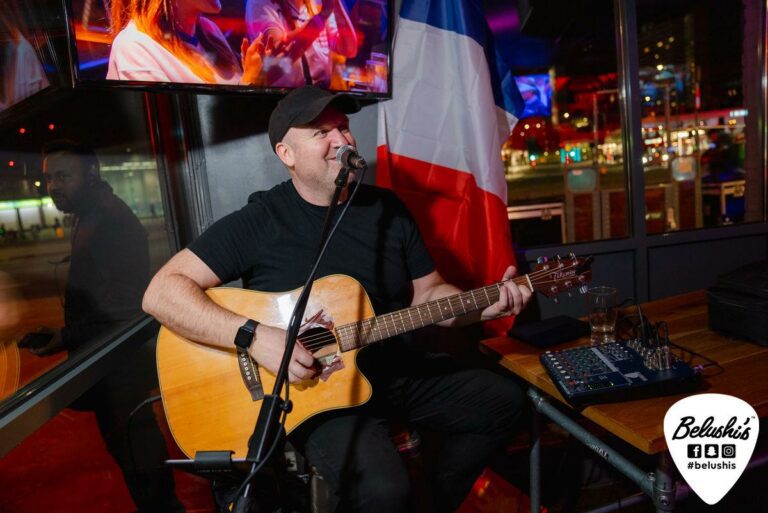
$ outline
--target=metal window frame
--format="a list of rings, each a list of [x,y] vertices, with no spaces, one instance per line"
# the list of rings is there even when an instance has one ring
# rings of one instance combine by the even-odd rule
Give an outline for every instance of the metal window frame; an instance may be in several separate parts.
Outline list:
[[[171,254],[177,252],[212,222],[212,217],[205,162],[196,101],[189,94],[167,95],[145,93],[144,98],[148,129],[155,157],[165,215],[165,222]],[[0,404],[0,457],[3,456],[95,384],[142,345],[156,336],[159,325],[153,318],[145,315],[135,322],[101,341],[94,341],[86,352],[79,353],[69,360],[60,364],[23,387]]]
[[[2,457],[100,380],[111,370],[129,357],[134,351],[154,337],[158,328],[158,323],[148,316],[144,317],[102,343],[94,341],[92,350],[76,355],[72,360],[61,364],[22,388],[0,408],[0,457]]]
[[[628,208],[627,215],[631,234],[628,238],[600,240],[583,243],[524,249],[518,252],[518,260],[532,262],[541,257],[549,257],[554,249],[566,254],[570,253],[598,255],[625,252],[633,254],[634,270],[634,299],[642,303],[651,300],[649,260],[649,250],[660,247],[668,247],[701,242],[735,239],[768,233],[768,203],[766,199],[768,152],[768,133],[765,129],[765,121],[768,116],[766,101],[768,78],[765,49],[768,0],[745,0],[758,2],[762,20],[757,51],[761,72],[761,84],[759,90],[759,107],[755,120],[762,136],[753,143],[761,145],[760,152],[763,157],[763,187],[762,204],[763,220],[759,222],[648,235],[645,224],[645,184],[642,160],[642,141],[639,81],[639,55],[636,0],[613,0],[618,70],[619,106],[623,129],[622,140],[626,167]]]

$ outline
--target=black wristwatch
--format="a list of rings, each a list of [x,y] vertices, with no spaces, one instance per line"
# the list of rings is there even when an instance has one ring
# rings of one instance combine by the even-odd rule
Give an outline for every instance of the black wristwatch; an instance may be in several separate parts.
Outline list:
[[[249,319],[239,328],[234,341],[235,346],[240,350],[247,352],[253,341],[257,327],[259,323],[255,320]]]

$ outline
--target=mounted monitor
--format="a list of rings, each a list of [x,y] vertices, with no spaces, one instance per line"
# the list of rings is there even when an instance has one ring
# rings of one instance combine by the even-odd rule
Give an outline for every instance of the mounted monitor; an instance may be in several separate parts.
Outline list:
[[[389,22],[392,7],[389,0],[147,0],[141,2],[127,0],[64,0],[69,14],[70,47],[75,67],[75,83],[150,88],[182,89],[200,92],[230,91],[259,92],[282,92],[310,83],[332,91],[347,91],[373,98],[388,98],[391,90],[390,65],[391,31]]]
[[[519,91],[525,103],[525,107],[519,119],[535,116],[551,117],[552,103],[552,86],[549,74],[532,74],[534,75],[515,76],[514,78]]]
[[[4,118],[12,112],[20,110],[20,103],[42,91],[49,89],[51,85],[60,85],[61,79],[56,50],[58,46],[54,37],[55,31],[53,26],[57,21],[62,22],[60,3],[55,0],[4,0],[0,12],[0,113]]]

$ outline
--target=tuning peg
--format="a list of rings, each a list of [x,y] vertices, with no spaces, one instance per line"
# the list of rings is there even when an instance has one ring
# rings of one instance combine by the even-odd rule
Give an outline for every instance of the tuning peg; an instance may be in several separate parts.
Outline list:
[[[589,288],[587,284],[585,284],[578,287],[579,292],[582,294],[586,294]]]
[[[537,258],[537,263],[539,264],[543,264],[547,262],[548,262],[548,258],[545,256],[541,256]]]
[[[555,304],[559,304],[559,298],[557,297],[553,297],[552,299]]]
[[[558,261],[562,260],[561,256],[558,254],[559,255],[555,255],[557,256],[555,257],[557,261]]]
[[[576,261],[577,259],[576,255],[574,254],[576,253],[571,252],[570,255],[569,255],[572,260]]]

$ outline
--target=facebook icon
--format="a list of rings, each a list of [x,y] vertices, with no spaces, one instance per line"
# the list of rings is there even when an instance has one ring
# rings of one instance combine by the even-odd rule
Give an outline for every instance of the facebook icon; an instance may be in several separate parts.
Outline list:
[[[690,458],[700,458],[702,457],[701,450],[701,445],[699,444],[689,444],[687,449],[689,459]]]

